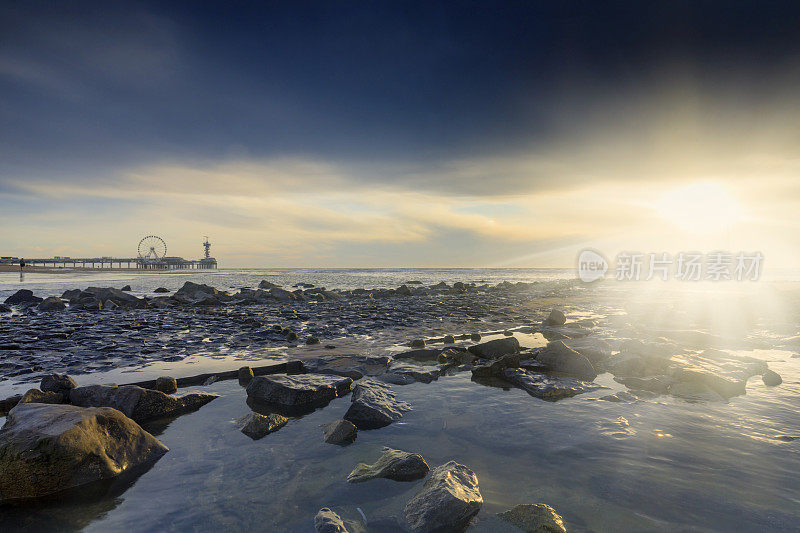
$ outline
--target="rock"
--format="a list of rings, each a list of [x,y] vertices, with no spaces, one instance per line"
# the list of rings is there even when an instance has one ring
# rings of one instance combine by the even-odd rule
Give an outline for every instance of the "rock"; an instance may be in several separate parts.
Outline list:
[[[644,390],[632,391],[634,392],[620,391],[612,395],[608,395],[598,398],[601,400],[618,403],[623,402],[634,402],[652,398],[658,395],[656,393]]]
[[[176,378],[167,376],[157,377],[155,384],[155,390],[160,391],[167,394],[172,394],[176,392],[178,388]]]
[[[479,357],[492,359],[507,354],[520,352],[520,345],[518,340],[514,337],[507,337],[486,342],[468,347],[468,351]]]
[[[309,373],[324,374],[328,374],[349,377],[354,380],[358,380],[364,376],[373,376],[381,374],[387,370],[391,361],[389,357],[383,356],[345,355],[337,356],[325,356],[314,360],[306,361],[302,364]]]
[[[614,380],[619,383],[623,384],[630,389],[635,390],[641,390],[664,394],[668,393],[669,388],[675,381],[673,377],[663,375],[648,377],[615,377]]]
[[[481,335],[477,333],[476,333],[469,335],[470,340],[474,341],[475,342],[479,342],[481,339]]]
[[[402,417],[404,413],[412,408],[408,403],[397,400],[393,391],[389,386],[371,379],[365,379],[355,384],[351,397],[352,404],[343,418],[350,421],[360,429],[376,429],[388,425]]]
[[[7,298],[4,302],[5,304],[10,305],[26,304],[39,303],[43,301],[43,299],[39,297],[34,296],[32,291],[27,289],[20,289],[12,295]]]
[[[724,401],[724,398],[714,391],[704,383],[700,382],[679,382],[669,386],[669,393],[674,396],[682,398],[691,401]]]
[[[537,353],[536,360],[548,366],[552,371],[578,377],[590,381],[596,378],[597,374],[593,366],[586,357],[567,347],[561,340],[551,342]]]
[[[522,504],[502,513],[498,513],[498,517],[523,531],[527,533],[567,533],[562,519],[553,508],[545,504],[540,503],[538,504]]]
[[[238,421],[241,432],[255,441],[283,427],[288,422],[288,418],[274,413],[265,416],[257,413],[250,413]]]
[[[248,366],[244,366],[239,368],[238,373],[238,378],[241,384],[245,384],[250,383],[254,376],[253,370]]]
[[[10,410],[18,404],[22,397],[23,396],[19,394],[0,400],[0,416],[6,416]]]
[[[182,287],[176,291],[173,296],[178,297],[183,296],[192,299],[199,299],[205,296],[215,296],[220,293],[216,288],[203,284],[198,284],[187,280]]]
[[[44,392],[38,389],[29,389],[20,399],[18,403],[20,404],[25,403],[34,403],[57,404],[65,403],[63,394],[50,391],[46,391]]]
[[[337,420],[324,426],[323,433],[325,443],[343,445],[352,443],[357,437],[357,428],[352,422],[345,420]]]
[[[115,288],[108,287],[104,288],[96,287],[89,287],[78,296],[78,302],[85,301],[97,301],[102,302],[111,301],[121,307],[127,307],[142,308],[147,304],[144,300]]]
[[[349,533],[339,515],[328,508],[322,508],[317,514],[314,519],[314,526],[317,533]]]
[[[295,301],[299,299],[298,294],[276,287],[274,287],[269,290],[271,297],[277,300],[286,302],[291,301]]]
[[[293,331],[289,329],[284,329],[283,331],[285,339],[290,342],[295,341],[299,338],[298,337],[297,334]]]
[[[2,304],[0,304],[0,313],[8,313],[12,312],[12,309],[6,305]]]
[[[320,344],[320,339],[316,337],[312,336],[308,336],[305,341],[306,345],[313,345]]]
[[[416,349],[410,351],[399,353],[393,356],[395,360],[411,359],[421,361],[436,361],[443,350],[437,349]]]
[[[48,297],[41,302],[37,307],[41,311],[47,311],[45,312],[64,310],[66,307],[65,303],[58,297]]]
[[[554,309],[550,313],[543,323],[549,326],[563,326],[566,322],[566,316],[560,310]]]
[[[169,293],[170,291],[169,289],[162,287],[158,287],[152,292],[157,293]]]
[[[301,375],[275,375],[254,377],[246,389],[248,397],[261,402],[297,407],[314,406],[321,405],[350,391],[352,379],[333,375],[313,374],[303,374]]]
[[[410,288],[406,285],[401,285],[401,286],[396,289],[395,288],[395,293],[404,296],[411,296],[412,292]]]
[[[680,368],[676,370],[673,375],[676,380],[684,382],[701,383],[707,386],[712,390],[724,398],[730,398],[734,396],[745,394],[746,390],[744,381],[732,380],[705,370]]]
[[[401,385],[405,385],[416,382],[430,383],[438,378],[441,374],[441,369],[437,367],[427,367],[416,365],[394,363],[386,373],[377,377],[382,381]]]
[[[508,368],[518,368],[520,364],[520,354],[508,354],[487,364],[476,366],[472,369],[473,376],[477,378],[487,378],[493,376],[502,377],[503,371]]]
[[[463,364],[472,364],[478,357],[464,348],[458,347],[448,347],[441,351],[436,359],[440,363],[454,364],[458,365]]]
[[[443,342],[446,344],[450,344],[455,343],[455,337],[452,335],[445,335],[443,339]]]
[[[258,285],[259,289],[263,289],[267,290],[272,289],[277,289],[281,287],[277,285],[265,280],[263,280]]]
[[[425,340],[423,339],[418,339],[411,341],[409,344],[410,347],[415,348],[424,348],[426,344]]]
[[[68,395],[69,391],[77,386],[76,382],[72,378],[65,374],[50,374],[43,377],[40,384],[40,389],[45,392],[50,391],[65,395]]]
[[[474,516],[479,512],[483,502],[479,489],[477,476],[471,469],[453,461],[435,468],[421,490],[405,505],[405,516],[410,529],[416,533],[439,531],[458,531],[466,527]]]
[[[74,289],[70,290],[67,290],[62,293],[61,298],[63,300],[71,301],[77,299],[78,297],[82,292],[80,289]]]
[[[193,393],[175,397],[156,390],[146,389],[133,385],[126,385],[121,387],[106,385],[92,385],[71,389],[69,396],[70,402],[75,405],[83,407],[111,407],[117,409],[137,422],[172,416],[195,410],[218,397],[216,394],[202,393]]]
[[[136,467],[153,463],[169,450],[155,438],[119,411],[109,408],[85,408],[68,405],[51,405],[36,403],[19,404],[12,410],[0,432],[0,502],[36,498],[52,495],[61,491],[117,476]]]
[[[591,362],[593,366],[604,361],[610,357],[611,353],[611,347],[609,343],[602,339],[589,336],[575,339],[566,339],[562,341],[567,347],[577,352],[585,357]]]
[[[771,370],[768,370],[762,374],[762,379],[765,385],[770,386],[776,386],[781,384],[782,380],[781,376],[777,373]]]
[[[123,291],[128,292],[132,291],[132,289],[130,285],[126,285],[119,290]]]
[[[620,352],[615,354],[603,362],[602,366],[617,377],[636,377],[643,376],[647,371],[647,364],[644,358],[632,352]]]
[[[346,480],[350,483],[358,483],[377,478],[384,478],[399,481],[413,481],[425,477],[430,470],[428,465],[420,454],[406,452],[385,447],[384,446],[382,456],[373,464],[358,463]]]
[[[568,377],[554,377],[517,368],[504,369],[500,377],[524,390],[534,397],[549,401],[554,401],[605,388],[597,384]]]

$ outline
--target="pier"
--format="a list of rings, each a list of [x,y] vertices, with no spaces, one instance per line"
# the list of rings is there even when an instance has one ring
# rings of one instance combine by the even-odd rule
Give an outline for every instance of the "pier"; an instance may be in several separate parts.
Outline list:
[[[120,258],[107,256],[90,258],[77,258],[58,256],[50,258],[24,258],[26,266],[36,267],[98,269],[158,270],[205,270],[218,268],[217,260],[210,256],[210,244],[207,236],[202,244],[204,249],[204,258],[196,260],[188,260],[181,257],[166,256],[166,244],[162,238],[151,235],[142,239],[138,244],[138,257]],[[19,265],[21,258],[17,257],[6,256],[0,258],[0,265]]]

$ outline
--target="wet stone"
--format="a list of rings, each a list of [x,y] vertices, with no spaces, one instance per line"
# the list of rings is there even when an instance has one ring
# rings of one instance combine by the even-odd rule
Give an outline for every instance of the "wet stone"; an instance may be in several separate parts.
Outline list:
[[[430,469],[422,456],[417,453],[411,453],[384,447],[382,455],[374,464],[359,463],[348,476],[347,481],[351,483],[357,483],[379,478],[384,478],[396,481],[413,481],[425,477]]]
[[[299,407],[324,403],[349,392],[352,382],[351,378],[329,375],[316,374],[259,376],[252,379],[246,390],[249,397],[260,402]]]
[[[497,517],[506,522],[527,533],[566,533],[566,529],[562,518],[551,506],[540,503],[538,504],[522,504],[502,513],[498,513]]]
[[[408,403],[397,400],[395,394],[389,386],[372,379],[363,379],[355,384],[351,397],[352,404],[343,418],[350,421],[360,429],[376,429],[390,424],[400,419],[411,407]]]
[[[237,422],[242,433],[254,440],[260,439],[269,434],[281,428],[288,423],[288,418],[278,414],[272,413],[268,415],[264,415],[256,413],[250,413]]]
[[[568,377],[558,377],[535,373],[516,368],[504,369],[502,375],[503,379],[524,390],[534,397],[549,401],[554,401],[605,388],[597,384]]]
[[[405,518],[410,529],[416,533],[439,531],[459,531],[466,527],[474,516],[480,511],[483,501],[479,488],[477,476],[471,469],[454,461],[451,461],[434,469],[422,488],[405,506]]]
[[[357,428],[352,422],[345,420],[337,420],[324,426],[323,433],[323,438],[326,443],[330,444],[345,445],[354,442],[357,437]]]
[[[171,394],[177,392],[177,380],[173,377],[163,376],[156,379],[155,384],[155,390],[160,391],[167,394]]]

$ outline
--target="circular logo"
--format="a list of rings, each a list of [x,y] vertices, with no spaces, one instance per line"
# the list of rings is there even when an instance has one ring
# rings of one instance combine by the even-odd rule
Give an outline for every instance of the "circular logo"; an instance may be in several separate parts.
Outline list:
[[[604,277],[609,267],[608,261],[599,253],[590,249],[586,249],[581,251],[578,257],[578,267],[577,269],[579,278],[584,282],[592,282]]]

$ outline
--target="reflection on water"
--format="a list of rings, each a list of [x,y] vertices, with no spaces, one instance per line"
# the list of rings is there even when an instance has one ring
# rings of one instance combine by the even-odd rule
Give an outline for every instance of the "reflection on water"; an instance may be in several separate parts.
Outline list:
[[[384,446],[421,453],[432,467],[453,459],[475,470],[485,502],[472,531],[499,531],[491,515],[521,503],[547,502],[562,515],[570,531],[796,531],[800,506],[800,438],[798,403],[800,388],[797,287],[737,286],[730,290],[691,285],[669,294],[652,290],[610,285],[594,292],[580,287],[566,298],[520,302],[520,315],[529,316],[552,305],[564,308],[571,320],[600,318],[593,334],[618,344],[624,339],[660,340],[675,347],[674,357],[696,363],[719,347],[732,355],[762,359],[784,378],[782,386],[766,387],[758,375],[749,379],[746,394],[726,401],[692,403],[665,395],[613,402],[599,398],[627,390],[605,373],[595,381],[606,388],[557,402],[541,401],[499,379],[472,381],[469,371],[446,376],[432,383],[393,387],[399,399],[414,407],[398,422],[379,430],[361,431],[354,444],[344,447],[328,445],[322,440],[322,426],[342,417],[350,405],[349,397],[334,399],[327,406],[293,418],[285,427],[255,442],[241,433],[234,421],[251,411],[245,391],[235,380],[214,383],[201,389],[223,395],[194,413],[147,426],[171,451],[131,484],[92,500],[87,498],[34,507],[0,509],[1,529],[117,531],[311,531],[314,514],[322,507],[331,507],[346,520],[367,521],[370,531],[389,531],[386,520],[402,514],[403,507],[424,482],[402,483],[381,479],[355,485],[346,483],[346,476],[358,462],[374,462]],[[229,279],[232,286],[252,285],[260,279],[330,283],[335,276],[344,288],[351,284],[396,286],[412,278],[431,283],[494,274],[409,271],[333,272],[276,271],[245,274],[213,273],[205,282],[225,288],[221,280]],[[186,374],[233,368],[254,354],[228,353],[214,359],[198,354],[181,363]],[[136,373],[103,373],[103,381],[132,381],[174,371],[167,363],[156,363]],[[162,284],[173,289],[184,282],[184,276],[136,277],[139,292]],[[542,335],[515,331],[523,347],[544,345]],[[394,337],[379,347],[388,352],[406,350]],[[286,353],[265,351],[259,357],[286,357]],[[10,290],[7,278],[0,289]]]
[[[323,443],[321,425],[340,418],[349,406],[348,398],[336,399],[326,407],[293,420],[281,430],[255,442],[239,432],[233,421],[248,412],[245,390],[235,381],[218,382],[204,389],[224,395],[197,412],[150,427],[171,450],[120,497],[110,497],[99,502],[60,504],[56,507],[27,509],[25,513],[3,510],[4,525],[68,529],[86,526],[89,531],[128,530],[132,531],[239,530],[309,531],[316,510],[329,505],[346,519],[360,520],[359,506],[370,522],[396,515],[423,482],[401,483],[381,479],[355,485],[346,483],[346,476],[357,462],[377,459],[383,445],[421,453],[432,466],[454,459],[476,470],[485,502],[474,528],[490,527],[489,515],[519,503],[546,502],[558,509],[572,531],[649,530],[669,530],[786,531],[796,529],[800,459],[797,444],[753,437],[778,432],[778,426],[796,423],[798,417],[792,408],[798,387],[776,393],[751,379],[747,396],[716,404],[691,404],[663,396],[656,402],[612,403],[598,400],[607,390],[553,403],[540,401],[519,390],[485,387],[470,381],[466,372],[431,383],[396,387],[399,399],[410,402],[414,408],[400,422],[379,430],[362,431],[354,444],[344,448]],[[757,413],[765,400],[775,407],[766,419]]]

